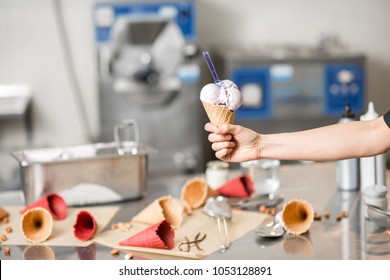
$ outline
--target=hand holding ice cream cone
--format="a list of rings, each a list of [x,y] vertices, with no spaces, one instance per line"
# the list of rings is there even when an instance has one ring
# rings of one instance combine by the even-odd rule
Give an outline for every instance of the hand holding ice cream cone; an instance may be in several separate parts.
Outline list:
[[[235,83],[229,80],[224,80],[220,81],[217,74],[210,57],[206,50],[203,54],[212,75],[215,83],[211,83],[204,86],[201,91],[200,95],[200,99],[211,123],[216,126],[220,126],[224,123],[228,123],[232,124],[234,122],[235,112],[242,104],[242,96],[240,91]]]

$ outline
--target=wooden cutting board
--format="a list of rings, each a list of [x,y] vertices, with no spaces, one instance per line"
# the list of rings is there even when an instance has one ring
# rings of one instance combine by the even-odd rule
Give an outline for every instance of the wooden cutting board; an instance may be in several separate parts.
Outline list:
[[[117,230],[109,230],[102,233],[95,239],[95,242],[113,248],[117,248],[125,251],[129,251],[149,253],[159,254],[178,257],[196,259],[200,259],[205,257],[220,249],[221,245],[218,232],[218,227],[216,219],[209,217],[202,213],[202,209],[194,211],[191,215],[185,217],[181,227],[175,230],[175,246],[172,250],[166,249],[160,249],[139,247],[125,246],[118,245],[120,242],[150,226],[145,224],[134,223],[128,232]],[[232,220],[228,222],[229,238],[231,243],[233,242],[258,226],[263,223],[269,216],[265,214],[254,212],[238,210],[233,210]],[[180,243],[185,242],[185,237],[192,241],[199,232],[202,237],[206,233],[206,239],[199,244],[200,250],[196,248],[193,244],[189,253],[180,251],[178,247]]]

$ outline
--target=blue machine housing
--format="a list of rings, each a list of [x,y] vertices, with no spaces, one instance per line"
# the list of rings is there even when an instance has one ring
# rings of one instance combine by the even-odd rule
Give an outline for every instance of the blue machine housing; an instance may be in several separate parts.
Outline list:
[[[339,117],[342,113],[347,102],[349,102],[352,110],[357,114],[362,114],[365,103],[365,74],[362,59],[344,59],[328,61],[317,59],[310,61],[283,61],[260,63],[256,67],[256,60],[249,63],[232,63],[229,73],[229,78],[237,84],[241,90],[247,84],[257,85],[261,90],[261,102],[256,106],[246,106],[245,102],[236,112],[236,121],[244,121],[274,119],[288,119],[313,117],[317,118],[326,117]],[[285,67],[290,71],[273,71],[275,67]],[[348,80],[340,79],[341,73],[347,73]]]
[[[138,15],[154,15],[159,13],[161,8],[172,7],[178,10],[174,19],[177,24],[183,33],[184,37],[188,40],[192,40],[196,38],[195,9],[193,1],[178,1],[176,2],[146,3],[142,3],[138,2],[134,3],[131,2],[127,3],[102,3],[98,4],[93,8],[96,10],[103,7],[107,7],[113,10],[114,16],[115,18],[137,14]],[[111,32],[112,26],[96,26],[95,33],[96,41],[102,43],[110,41]]]
[[[246,68],[239,68],[235,70],[229,78],[237,84],[238,88],[243,88],[244,85],[249,83],[252,84],[256,84],[262,89],[263,93],[262,102],[258,106],[254,107],[247,107],[243,106],[237,110],[236,115],[236,119],[270,118],[272,115],[272,106],[271,85],[270,72],[268,67],[250,67]]]
[[[361,65],[353,64],[336,64],[329,64],[325,66],[325,86],[324,91],[325,95],[324,114],[330,116],[339,115],[344,109],[346,102],[349,102],[352,110],[356,113],[362,113],[364,105],[365,79],[363,69]],[[338,77],[341,71],[349,71],[353,76],[353,80],[346,82],[341,82]]]

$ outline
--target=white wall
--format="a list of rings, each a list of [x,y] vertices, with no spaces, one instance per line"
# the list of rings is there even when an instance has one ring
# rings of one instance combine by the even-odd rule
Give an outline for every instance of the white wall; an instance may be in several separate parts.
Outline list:
[[[374,101],[380,113],[385,113],[390,107],[390,35],[390,0],[318,0],[243,0],[237,1],[215,0],[197,0],[199,42],[202,48],[246,45],[295,43],[315,45],[322,32],[335,32],[351,51],[364,52],[368,57],[368,91],[369,99]],[[62,50],[53,13],[53,0],[0,0],[0,84],[19,83],[30,84],[34,91],[34,146],[49,145],[53,146],[81,144],[89,141],[82,124],[65,68]],[[98,134],[97,77],[94,38],[91,13],[94,0],[61,0],[75,65],[83,96],[87,106],[89,121],[93,128],[94,133]],[[14,144],[16,138],[20,139],[24,137],[16,126],[3,124],[0,128],[0,147]]]
[[[21,83],[30,85],[33,89],[34,137],[33,145],[38,146],[70,145],[88,142],[81,120],[68,75],[65,70],[64,57],[53,10],[53,0],[0,0],[0,84],[16,84]],[[97,127],[96,74],[94,44],[91,10],[91,1],[62,1],[63,8],[75,66],[82,92],[87,108],[90,122],[96,134]],[[15,138],[21,139],[25,135],[15,128],[13,124],[5,124],[1,127],[2,141],[2,146],[11,147],[14,142]]]

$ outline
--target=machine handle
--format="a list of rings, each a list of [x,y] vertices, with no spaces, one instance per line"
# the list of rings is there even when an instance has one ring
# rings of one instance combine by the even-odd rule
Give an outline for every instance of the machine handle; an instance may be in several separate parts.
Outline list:
[[[134,154],[136,154],[140,139],[139,136],[139,129],[137,121],[134,119],[126,119],[121,121],[123,122],[114,126],[114,139],[116,144],[117,150],[120,155],[123,155],[125,152],[129,151]],[[131,141],[130,136],[131,128],[133,129],[133,133],[134,137],[133,141]]]

